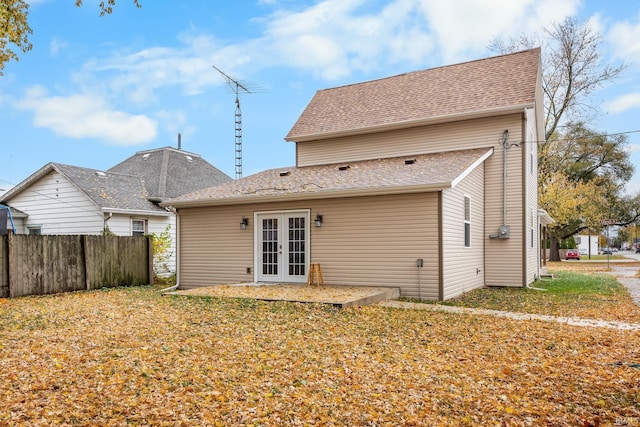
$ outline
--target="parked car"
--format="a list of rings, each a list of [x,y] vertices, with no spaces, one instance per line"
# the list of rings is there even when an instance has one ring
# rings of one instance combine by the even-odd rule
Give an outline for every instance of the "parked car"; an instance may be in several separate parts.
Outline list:
[[[582,255],[588,255],[588,252],[586,248],[580,248],[579,250],[579,254]]]
[[[613,252],[610,248],[605,248],[602,250],[602,254],[604,255],[608,255],[606,254],[610,255],[614,253]]]
[[[640,253],[640,246],[638,246],[635,251],[635,253]]]
[[[574,249],[570,249],[566,251],[566,257],[565,255],[566,260],[574,259],[579,260],[580,260],[580,255],[578,250]]]

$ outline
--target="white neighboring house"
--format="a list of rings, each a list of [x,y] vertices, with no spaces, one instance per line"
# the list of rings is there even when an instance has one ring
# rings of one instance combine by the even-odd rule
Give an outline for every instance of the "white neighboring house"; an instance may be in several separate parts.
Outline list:
[[[574,239],[578,250],[581,255],[586,255],[590,254],[593,255],[597,255],[599,250],[598,243],[599,235],[575,235]]]
[[[232,180],[231,178],[195,154],[172,148],[167,147],[139,152],[106,171],[54,163],[49,163],[10,190],[1,197],[0,203],[10,207],[16,234],[76,235],[80,234],[97,235],[102,234],[107,230],[118,236],[132,236],[163,232],[169,227],[172,243],[169,259],[162,265],[156,265],[156,271],[161,274],[175,273],[175,238],[176,224],[174,211],[159,206],[161,200]]]

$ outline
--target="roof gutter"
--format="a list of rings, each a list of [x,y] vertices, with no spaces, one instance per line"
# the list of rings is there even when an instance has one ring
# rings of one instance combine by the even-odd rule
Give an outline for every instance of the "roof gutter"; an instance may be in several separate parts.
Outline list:
[[[532,102],[505,107],[490,109],[468,113],[470,112],[452,114],[412,120],[403,121],[354,129],[341,130],[332,132],[314,134],[286,136],[284,139],[289,142],[303,142],[364,134],[368,133],[389,131],[407,128],[468,120],[490,117],[500,115],[521,113],[525,109],[534,107],[536,103]]]
[[[154,211],[135,209],[123,209],[115,208],[103,207],[101,212],[107,213],[111,213],[129,215],[135,215],[154,216],[167,217],[171,216],[171,212],[165,211]]]
[[[299,193],[279,194],[256,196],[257,195],[214,199],[208,199],[180,201],[174,201],[168,200],[160,205],[165,207],[184,208],[211,206],[217,206],[236,205],[254,203],[281,202],[286,201],[328,199],[382,195],[405,194],[437,191],[453,187],[451,181],[446,182],[407,186],[373,187],[343,190]]]

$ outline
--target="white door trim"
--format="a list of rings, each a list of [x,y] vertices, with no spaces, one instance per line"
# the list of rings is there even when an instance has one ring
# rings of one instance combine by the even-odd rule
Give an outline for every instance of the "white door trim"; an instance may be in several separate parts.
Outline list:
[[[254,281],[258,282],[262,281],[273,282],[300,283],[306,282],[306,276],[308,271],[310,259],[310,209],[297,209],[293,210],[263,211],[254,212]],[[261,257],[262,229],[262,224],[261,219],[264,217],[278,217],[281,224],[278,228],[279,238],[279,242],[282,247],[279,260],[278,275],[272,279],[268,280],[264,280],[262,273]],[[288,273],[289,262],[288,264],[288,246],[289,241],[288,234],[288,221],[285,220],[292,216],[303,216],[305,219],[304,255],[305,253],[304,268],[304,274],[296,276],[290,276]]]

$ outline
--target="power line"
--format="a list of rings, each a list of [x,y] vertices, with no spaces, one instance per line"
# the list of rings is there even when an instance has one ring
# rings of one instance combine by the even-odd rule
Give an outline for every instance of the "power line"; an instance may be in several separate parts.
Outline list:
[[[625,131],[614,133],[590,133],[594,136],[609,137],[636,133],[640,133],[640,129],[637,130]],[[528,141],[523,141],[516,143],[511,144],[521,144],[525,143],[534,144],[532,143],[539,144],[544,144],[550,141],[546,140],[532,140]],[[566,137],[562,138],[557,138],[553,141],[569,141],[583,139],[585,138],[569,138]]]

